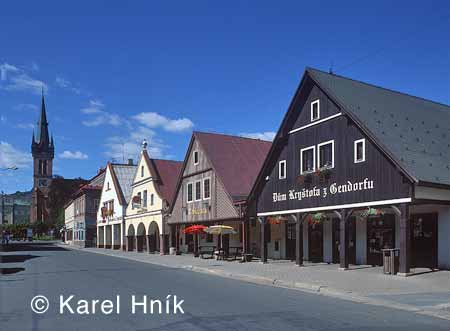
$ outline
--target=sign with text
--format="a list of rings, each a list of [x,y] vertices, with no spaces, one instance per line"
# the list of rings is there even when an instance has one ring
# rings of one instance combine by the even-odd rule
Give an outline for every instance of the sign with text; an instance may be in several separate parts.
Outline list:
[[[282,201],[291,200],[296,200],[300,201],[305,199],[314,198],[326,198],[330,195],[332,196],[339,195],[351,192],[355,192],[369,190],[374,190],[374,182],[368,178],[366,178],[363,180],[358,182],[354,182],[348,181],[345,183],[339,184],[335,182],[328,186],[322,187],[315,186],[311,188],[304,188],[300,190],[290,189],[287,193],[273,192],[272,195],[272,199],[274,203]]]

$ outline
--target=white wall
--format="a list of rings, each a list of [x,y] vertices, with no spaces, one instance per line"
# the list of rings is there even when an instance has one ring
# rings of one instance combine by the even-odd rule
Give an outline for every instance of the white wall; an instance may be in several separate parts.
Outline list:
[[[110,221],[113,221],[123,217],[124,211],[124,206],[121,205],[113,182],[112,177],[110,170],[110,167],[107,167],[104,183],[102,190],[101,198],[99,206],[99,210],[97,212],[97,220],[102,221],[101,207],[103,207],[103,202],[114,200],[114,215]],[[109,190],[106,189],[109,182]]]

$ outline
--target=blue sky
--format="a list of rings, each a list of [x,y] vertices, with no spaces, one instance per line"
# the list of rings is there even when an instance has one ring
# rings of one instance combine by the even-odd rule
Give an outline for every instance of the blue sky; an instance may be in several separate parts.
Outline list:
[[[271,138],[277,129],[307,65],[327,71],[332,63],[335,73],[442,102],[450,105],[450,3],[446,1],[376,1],[371,2],[351,1],[254,1],[101,1],[51,2],[43,1],[3,3],[0,18],[0,168],[16,164],[20,169],[14,173],[2,171],[0,175],[0,190],[11,192],[30,189],[32,184],[30,148],[32,125],[37,122],[41,84],[45,87],[48,120],[55,139],[56,151],[54,173],[68,178],[93,176],[110,159],[136,158],[141,140],[147,137],[153,157],[183,159],[193,129]]]

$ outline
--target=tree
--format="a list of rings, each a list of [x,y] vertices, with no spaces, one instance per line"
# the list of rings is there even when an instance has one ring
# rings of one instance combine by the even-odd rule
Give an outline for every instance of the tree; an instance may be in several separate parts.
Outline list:
[[[82,186],[89,182],[81,178],[69,179],[65,179],[60,176],[55,176],[50,185],[49,190],[49,194],[47,202],[47,205],[49,209],[49,213],[50,225],[54,226],[59,230],[64,224],[64,206],[72,197],[75,192]]]

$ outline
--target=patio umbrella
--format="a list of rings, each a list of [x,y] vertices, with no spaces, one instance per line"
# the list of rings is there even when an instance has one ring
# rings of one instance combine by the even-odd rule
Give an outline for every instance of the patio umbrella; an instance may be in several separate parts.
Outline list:
[[[186,234],[197,234],[205,232],[203,231],[208,227],[201,225],[193,225],[186,228],[185,228],[183,232]]]
[[[220,240],[221,241],[220,245],[223,250],[223,235],[230,234],[235,234],[237,233],[234,229],[233,227],[224,225],[214,225],[216,226],[211,226],[203,230],[206,232],[210,234],[221,235]]]
[[[234,234],[238,233],[234,230],[234,228],[230,226],[220,225],[214,225],[216,226],[211,226],[207,228],[204,229],[204,232],[211,234],[221,235],[228,234]]]
[[[186,234],[195,234],[194,252],[194,256],[197,257],[198,257],[198,250],[199,240],[198,235],[199,233],[203,233],[204,231],[207,227],[202,225],[193,225],[186,228],[185,228],[183,232]]]

